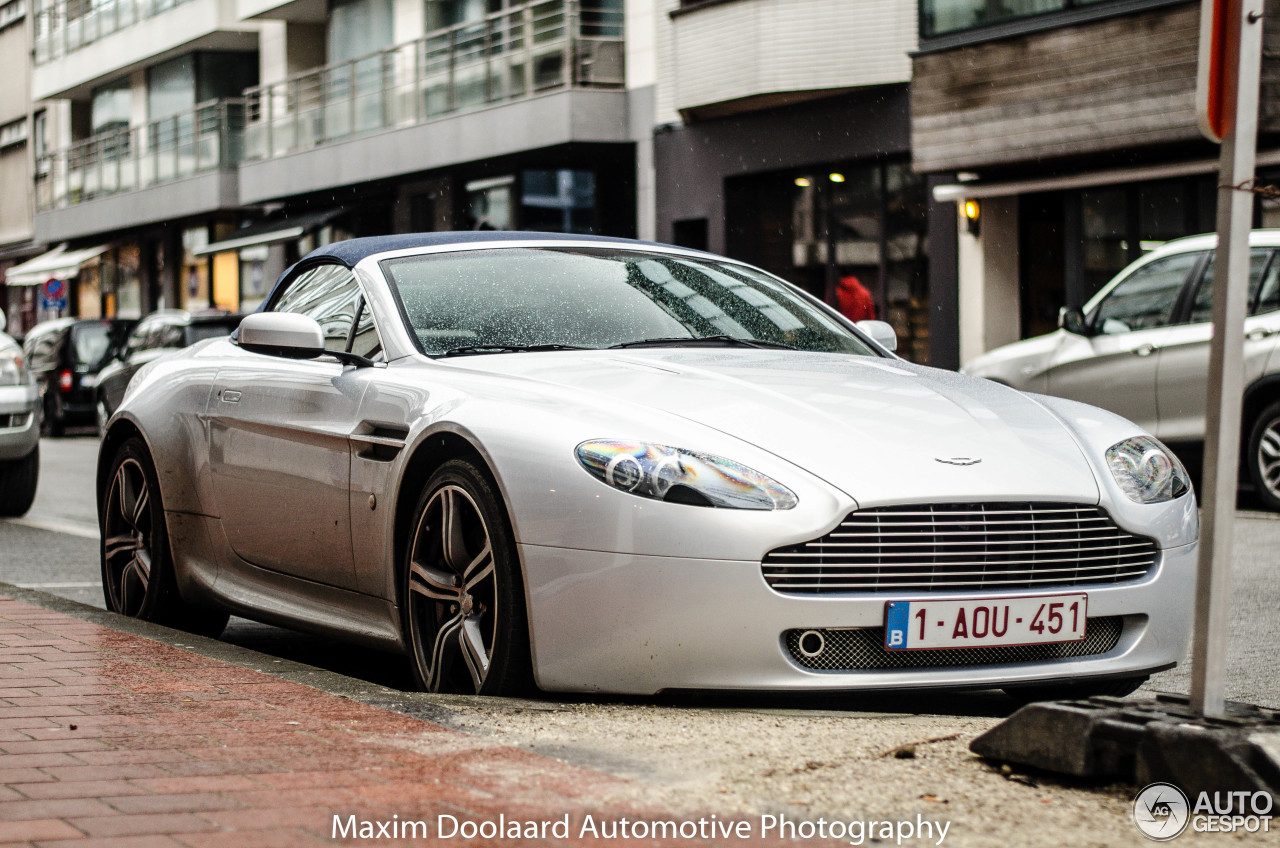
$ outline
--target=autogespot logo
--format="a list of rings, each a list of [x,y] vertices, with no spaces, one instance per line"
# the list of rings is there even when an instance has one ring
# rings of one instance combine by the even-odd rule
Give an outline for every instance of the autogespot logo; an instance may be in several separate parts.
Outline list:
[[[1179,836],[1187,827],[1190,817],[1190,806],[1186,795],[1177,787],[1167,783],[1154,783],[1141,790],[1135,799],[1133,807],[1133,815],[1136,825],[1145,836],[1156,841],[1167,841]]]

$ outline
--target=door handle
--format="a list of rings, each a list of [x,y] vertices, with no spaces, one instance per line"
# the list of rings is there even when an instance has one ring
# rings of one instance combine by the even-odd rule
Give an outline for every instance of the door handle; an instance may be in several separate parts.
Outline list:
[[[1266,329],[1260,328],[1252,330],[1246,334],[1245,338],[1249,341],[1261,341],[1275,334],[1280,331],[1272,329]]]
[[[1135,355],[1142,357],[1146,357],[1158,351],[1158,347],[1150,343],[1146,343],[1132,350]]]

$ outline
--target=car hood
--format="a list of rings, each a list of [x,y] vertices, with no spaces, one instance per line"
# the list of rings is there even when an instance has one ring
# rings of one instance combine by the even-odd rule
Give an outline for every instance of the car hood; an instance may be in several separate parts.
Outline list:
[[[446,361],[464,367],[543,383],[558,396],[586,400],[592,395],[630,421],[617,432],[599,433],[600,438],[646,439],[645,424],[633,415],[637,403],[716,429],[776,455],[831,483],[865,506],[884,503],[1035,499],[1096,503],[1100,495],[1094,473],[1073,436],[1056,416],[1024,394],[989,382],[899,361],[861,356],[729,349],[651,349],[641,350],[480,355]],[[679,447],[697,450],[705,447],[688,443]]]

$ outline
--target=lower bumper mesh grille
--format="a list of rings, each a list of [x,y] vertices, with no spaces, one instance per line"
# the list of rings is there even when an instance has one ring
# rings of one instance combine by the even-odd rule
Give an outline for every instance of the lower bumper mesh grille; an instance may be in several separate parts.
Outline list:
[[[933,650],[887,650],[884,646],[884,628],[790,630],[785,633],[785,642],[791,658],[805,668],[826,671],[878,670],[999,665],[1047,661],[1105,654],[1117,645],[1123,629],[1123,616],[1088,618],[1085,640],[1065,643],[1003,647],[988,647]],[[821,634],[824,649],[811,656],[800,650],[801,635],[813,632]]]

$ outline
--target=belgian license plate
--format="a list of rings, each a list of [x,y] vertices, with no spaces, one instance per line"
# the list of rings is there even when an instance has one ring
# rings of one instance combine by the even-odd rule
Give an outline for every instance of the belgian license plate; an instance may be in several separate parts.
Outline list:
[[[1012,646],[1077,641],[1085,638],[1087,597],[1083,592],[1043,597],[966,600],[895,601],[886,603],[885,648],[896,650],[971,648],[987,646]]]

